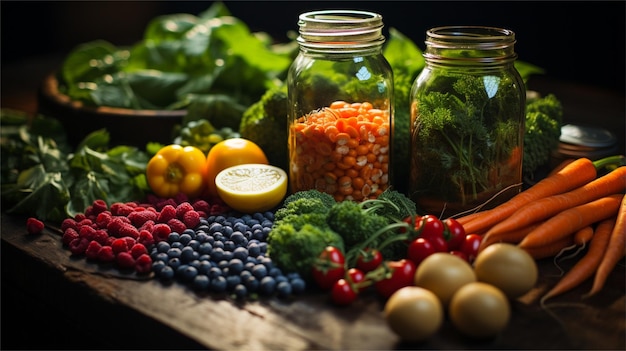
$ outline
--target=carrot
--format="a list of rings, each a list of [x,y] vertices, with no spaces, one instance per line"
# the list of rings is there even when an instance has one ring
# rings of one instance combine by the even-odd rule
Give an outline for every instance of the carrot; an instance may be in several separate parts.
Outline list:
[[[623,194],[614,194],[588,203],[567,209],[546,221],[541,225],[529,233],[518,245],[521,248],[526,248],[543,246],[563,238],[574,233],[580,229],[601,220],[611,217],[617,213],[624,196]]]
[[[583,246],[583,247],[590,241],[594,234],[594,229],[591,225],[583,227],[574,233],[574,243],[578,246]]]
[[[593,237],[590,242],[589,249],[583,258],[582,258],[541,298],[541,305],[548,299],[569,291],[591,277],[596,271],[598,266],[609,243],[610,236],[615,224],[615,217],[610,217],[600,222],[596,228]]]
[[[568,249],[571,249],[575,247],[573,236],[568,236],[543,246],[526,248],[525,251],[529,253],[535,260],[556,256]]]
[[[526,190],[519,193],[511,199],[492,209],[481,212],[482,215],[474,217],[464,224],[464,229],[468,232],[481,232],[501,221],[511,215],[523,206],[539,199],[558,194],[577,188],[596,178],[597,174],[596,169],[592,161],[586,158],[578,158],[553,175],[545,178]],[[458,219],[463,223],[466,221],[461,218]]]
[[[478,252],[480,252],[489,246],[495,243],[502,242],[517,244],[529,233],[539,226],[540,223],[536,223],[525,227],[515,230],[509,232],[501,233],[487,234],[483,235],[481,242],[479,246]]]
[[[622,200],[620,208],[609,241],[607,248],[598,267],[591,290],[583,297],[586,298],[594,295],[602,289],[610,272],[611,272],[616,265],[618,261],[626,255],[626,195]]]
[[[492,232],[505,232],[526,226],[534,222],[546,219],[570,208],[585,204],[610,195],[624,192],[626,188],[626,166],[620,166],[611,172],[575,189],[565,193],[549,196],[535,201],[524,206],[505,219],[488,230],[487,233]]]
[[[547,177],[549,177],[555,174],[564,168],[568,165],[575,161],[577,159],[569,158],[562,161],[554,168],[548,173]]]

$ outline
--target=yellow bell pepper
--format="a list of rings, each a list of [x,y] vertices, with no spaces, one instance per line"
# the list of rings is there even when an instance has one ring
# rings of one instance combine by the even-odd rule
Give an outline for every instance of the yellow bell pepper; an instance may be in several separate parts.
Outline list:
[[[171,144],[160,149],[150,160],[147,165],[146,171],[146,175],[149,186],[156,195],[165,198],[170,198],[182,193],[192,198],[201,194],[205,187],[206,156],[199,148],[192,146],[183,146],[175,144]]]

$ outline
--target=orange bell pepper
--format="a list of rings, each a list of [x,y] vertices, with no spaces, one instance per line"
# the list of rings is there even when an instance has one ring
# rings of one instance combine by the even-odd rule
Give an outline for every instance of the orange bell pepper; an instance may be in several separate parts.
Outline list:
[[[147,165],[146,172],[147,181],[152,191],[158,196],[165,198],[170,198],[182,193],[191,198],[195,197],[201,194],[205,188],[206,184],[205,176],[206,168],[206,157],[202,151],[198,148],[193,146],[183,146],[175,144],[171,144],[160,149],[150,160]]]

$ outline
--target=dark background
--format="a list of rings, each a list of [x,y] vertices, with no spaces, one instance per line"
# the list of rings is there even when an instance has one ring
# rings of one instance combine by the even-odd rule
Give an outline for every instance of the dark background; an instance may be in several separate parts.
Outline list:
[[[309,10],[337,8],[349,8],[375,11],[383,15],[386,29],[393,26],[415,41],[422,50],[426,29],[442,25],[483,25],[504,27],[516,31],[518,42],[516,49],[520,59],[543,67],[550,77],[624,92],[625,79],[626,11],[625,1],[382,1],[225,1],[232,14],[247,23],[252,30],[269,32],[277,41],[287,41],[286,31],[297,30],[298,15]],[[3,65],[42,55],[63,55],[78,44],[97,39],[105,39],[116,45],[128,45],[140,40],[149,21],[157,15],[181,12],[197,15],[211,5],[210,1],[4,1],[0,3],[1,21],[1,56]]]

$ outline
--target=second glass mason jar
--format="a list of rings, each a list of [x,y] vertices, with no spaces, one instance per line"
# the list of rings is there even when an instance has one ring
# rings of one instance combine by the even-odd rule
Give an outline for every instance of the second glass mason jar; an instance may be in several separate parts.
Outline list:
[[[426,34],[425,67],[415,80],[411,94],[411,133],[410,196],[423,211],[447,217],[484,205],[485,210],[509,199],[521,190],[526,91],[523,80],[513,64],[518,55],[514,52],[515,33],[507,29],[473,26],[451,26],[429,29]]]
[[[346,199],[358,201],[376,197],[389,186],[391,165],[391,142],[393,126],[393,80],[391,68],[381,51],[384,42],[382,17],[377,13],[349,10],[326,10],[301,14],[298,23],[300,52],[290,67],[288,75],[289,117],[289,175],[291,192],[315,189],[331,194],[339,201]]]

